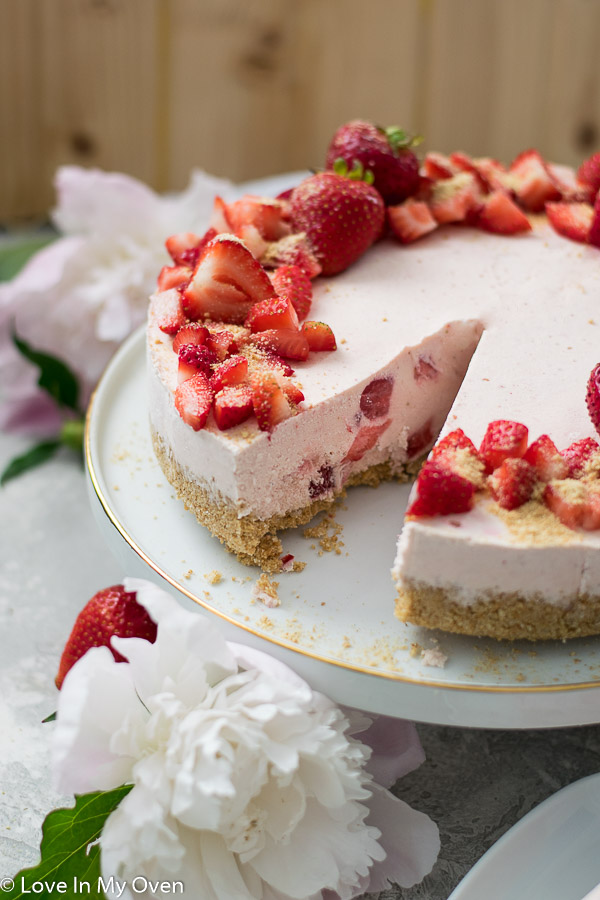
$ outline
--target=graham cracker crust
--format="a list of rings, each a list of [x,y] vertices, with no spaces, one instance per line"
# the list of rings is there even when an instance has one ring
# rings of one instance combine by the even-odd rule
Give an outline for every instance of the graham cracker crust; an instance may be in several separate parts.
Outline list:
[[[186,508],[245,565],[258,566],[266,573],[280,572],[283,547],[276,533],[282,530],[294,528],[307,523],[319,512],[328,508],[339,498],[344,496],[346,487],[356,485],[376,486],[383,481],[396,480],[403,482],[413,480],[422,462],[422,457],[409,463],[400,471],[393,471],[389,463],[378,464],[352,476],[346,484],[345,488],[325,498],[315,499],[305,507],[263,520],[251,515],[239,518],[236,507],[226,498],[220,495],[215,499],[214,492],[209,492],[196,482],[190,482],[159,436],[152,429],[152,440],[154,451],[165,476]]]
[[[451,591],[412,581],[399,588],[395,609],[396,616],[402,621],[429,628],[436,628],[449,632],[474,636],[489,637],[501,640],[563,640],[600,634],[600,595],[581,594],[567,607],[561,607],[544,601],[542,596],[527,598],[518,593],[488,593],[484,598],[468,606],[452,600]]]

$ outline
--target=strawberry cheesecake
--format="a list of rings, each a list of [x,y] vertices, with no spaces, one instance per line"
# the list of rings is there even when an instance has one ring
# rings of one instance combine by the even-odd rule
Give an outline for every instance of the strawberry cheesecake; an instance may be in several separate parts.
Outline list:
[[[502,638],[560,638],[600,632],[600,454],[586,405],[586,384],[600,357],[595,308],[600,290],[600,210],[597,201],[600,160],[593,157],[579,172],[549,164],[534,150],[521,155],[510,168],[463,154],[427,154],[419,167],[410,141],[397,129],[387,133],[365,123],[348,123],[332,140],[328,171],[314,175],[275,200],[248,196],[229,205],[217,198],[211,226],[205,236],[175,235],[166,242],[174,264],[162,271],[150,306],[148,326],[149,410],[155,453],[183,503],[241,560],[272,572],[287,566],[277,532],[306,522],[352,485],[417,475],[393,570],[399,618],[425,626]],[[593,388],[588,389],[588,406],[594,410]]]

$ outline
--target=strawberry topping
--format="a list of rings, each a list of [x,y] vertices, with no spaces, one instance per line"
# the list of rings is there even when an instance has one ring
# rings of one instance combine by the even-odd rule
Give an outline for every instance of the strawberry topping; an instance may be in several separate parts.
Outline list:
[[[179,384],[175,391],[174,400],[175,406],[183,421],[195,431],[203,429],[211,409],[213,397],[208,381],[205,375],[201,373],[197,373],[190,378]]]
[[[212,366],[217,361],[216,356],[212,350],[205,345],[187,344],[180,347],[178,353],[178,383],[180,384],[192,377],[199,372],[203,373],[206,378],[210,378],[212,371]]]
[[[568,471],[568,465],[554,443],[548,435],[544,434],[529,446],[523,458],[534,467],[538,478],[542,481],[546,482],[567,477]]]
[[[560,193],[557,189],[549,173],[545,162],[537,150],[532,149],[519,154],[510,166],[510,172],[516,195],[520,204],[527,210],[531,212],[543,212],[546,202],[560,200]]]
[[[469,511],[473,507],[475,489],[472,483],[434,459],[429,459],[424,464],[415,483],[415,495],[407,511],[407,517],[417,517],[456,514]]]
[[[415,199],[409,198],[401,204],[388,207],[387,212],[388,221],[393,234],[403,244],[411,243],[436,229],[438,224],[427,203]]]
[[[263,371],[254,374],[251,379],[252,399],[254,411],[260,430],[272,432],[276,425],[288,418],[292,415],[292,409],[283,389],[274,373]]]
[[[278,296],[291,302],[295,310],[299,320],[305,319],[310,310],[312,298],[312,285],[310,279],[303,269],[296,265],[279,266],[270,276],[273,285]]]
[[[586,404],[590,418],[597,432],[600,434],[600,363],[593,368],[588,380],[586,396]]]
[[[592,206],[586,203],[548,202],[546,206],[546,211],[549,222],[557,233],[573,241],[587,243],[594,213]]]
[[[486,466],[487,471],[490,472],[497,468],[508,458],[520,458],[525,454],[527,447],[528,429],[522,424],[507,420],[496,420],[489,424],[479,449],[479,453]]]
[[[187,324],[180,328],[173,340],[172,348],[177,354],[181,346],[188,344],[202,345],[206,344],[209,333],[208,328],[196,323],[191,324]]]
[[[526,459],[509,457],[505,459],[489,478],[488,483],[491,495],[502,508],[509,510],[516,509],[531,499],[536,482],[536,470]]]
[[[562,457],[566,461],[568,468],[568,477],[577,479],[582,475],[585,466],[593,455],[595,455],[600,448],[597,442],[591,438],[584,438],[574,442],[566,449],[562,451]]]
[[[248,373],[248,360],[243,355],[236,355],[230,357],[218,366],[210,377],[210,387],[215,394],[227,386],[240,385],[247,379]]]
[[[526,216],[503,190],[495,190],[485,198],[478,219],[478,225],[485,230],[494,233],[505,235],[511,235],[533,230],[531,224]]]
[[[253,390],[247,385],[225,386],[214,398],[213,415],[218,428],[222,430],[226,430],[239,424],[249,418],[253,412]]]
[[[169,335],[175,334],[185,325],[186,321],[185,315],[182,307],[181,294],[176,288],[172,288],[161,293],[161,308],[160,316],[157,323],[160,330]]]
[[[577,172],[577,180],[592,191],[592,200],[600,190],[600,152],[596,152],[589,158],[582,163]]]
[[[337,349],[336,339],[330,326],[322,322],[312,321],[305,321],[301,327],[301,332],[307,340],[310,351],[332,351]]]
[[[289,329],[298,330],[299,323],[295,308],[289,300],[279,297],[274,297],[255,304],[250,310],[244,325],[253,333],[274,329]]]
[[[285,359],[306,360],[309,354],[309,345],[306,336],[300,331],[292,329],[269,329],[252,335],[251,340],[255,345],[272,351]]]

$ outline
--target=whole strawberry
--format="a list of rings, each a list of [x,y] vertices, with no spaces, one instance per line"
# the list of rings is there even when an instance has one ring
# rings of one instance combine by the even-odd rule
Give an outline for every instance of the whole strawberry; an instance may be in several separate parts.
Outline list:
[[[56,686],[60,689],[68,671],[91,647],[106,646],[110,648],[116,661],[121,663],[125,659],[109,645],[112,636],[125,637],[137,637],[145,639],[152,643],[156,640],[157,627],[145,609],[137,602],[135,593],[125,591],[123,585],[115,585],[104,589],[93,596],[79,614],[63,651],[57,676],[55,680]]]
[[[600,363],[593,368],[588,380],[586,398],[586,403],[590,418],[597,432],[600,433]]]
[[[334,168],[335,160],[342,158],[351,168],[357,161],[367,170],[372,171],[374,178],[374,186],[382,196],[386,205],[398,204],[416,192],[419,182],[419,162],[411,148],[418,143],[418,139],[412,139],[397,127],[381,128],[363,120],[353,120],[340,127],[336,132],[327,151],[326,168],[330,170]]]
[[[348,174],[344,163],[336,166],[335,172],[321,172],[306,179],[294,189],[291,199],[291,219],[294,232],[304,232],[314,254],[321,266],[323,275],[333,275],[343,271],[359,258],[380,235],[384,224],[385,208],[381,195],[372,185],[360,179],[362,175],[362,168],[358,167]]]

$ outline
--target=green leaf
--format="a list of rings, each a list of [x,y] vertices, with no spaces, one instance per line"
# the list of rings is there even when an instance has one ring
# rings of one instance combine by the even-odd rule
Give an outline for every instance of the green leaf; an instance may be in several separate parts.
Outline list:
[[[27,342],[19,338],[14,331],[12,337],[15,345],[19,352],[39,369],[38,385],[49,393],[59,404],[80,413],[78,406],[79,386],[77,377],[63,361],[49,354],[34,349]]]
[[[14,878],[13,889],[0,894],[1,900],[17,900],[25,896],[42,896],[38,888],[33,892],[31,886],[35,883],[46,883],[43,896],[54,894],[69,898],[82,896],[105,897],[100,882],[100,849],[97,842],[107,818],[131,789],[132,785],[125,785],[110,791],[77,796],[74,808],[54,810],[47,816],[42,828],[41,861],[36,867],[20,871]],[[61,882],[66,883],[66,890],[59,890],[57,886]],[[83,886],[82,881],[90,884],[90,890]]]
[[[21,269],[32,255],[49,244],[55,239],[55,235],[49,234],[22,239],[11,240],[0,248],[0,281],[5,281],[14,277]]]
[[[49,723],[55,721],[57,717],[57,715],[56,711],[50,714],[42,720],[42,724]]]
[[[60,445],[60,440],[50,440],[39,443],[23,454],[14,458],[6,467],[0,476],[0,486],[2,486],[12,479],[26,471],[42,464],[50,459],[55,453]]]
[[[85,427],[85,423],[84,419],[77,419],[75,420],[68,420],[63,423],[60,433],[60,439],[61,443],[75,451],[81,453],[83,452],[83,446]]]

